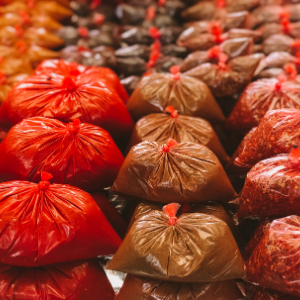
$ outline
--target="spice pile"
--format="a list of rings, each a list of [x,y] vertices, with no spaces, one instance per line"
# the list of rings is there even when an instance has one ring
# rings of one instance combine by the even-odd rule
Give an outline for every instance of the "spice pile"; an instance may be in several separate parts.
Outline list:
[[[299,264],[300,235],[300,75],[300,2],[296,0],[229,0],[203,1],[161,0],[94,1],[42,0],[2,0],[0,8],[0,291],[0,299],[83,300],[243,300],[295,300],[300,298],[300,268]],[[117,285],[113,279],[123,273],[125,281]]]

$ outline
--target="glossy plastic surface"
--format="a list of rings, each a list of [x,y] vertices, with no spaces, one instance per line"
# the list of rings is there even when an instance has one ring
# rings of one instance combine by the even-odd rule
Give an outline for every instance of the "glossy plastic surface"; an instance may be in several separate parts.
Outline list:
[[[170,282],[146,278],[144,277],[138,277],[131,275],[127,275],[123,285],[116,299],[117,300],[150,300],[154,299],[161,300],[188,300],[192,299],[203,300],[213,299],[214,300],[238,300],[244,298],[234,280],[230,280],[210,283],[186,283]]]
[[[134,124],[124,104],[116,92],[105,83],[97,79],[97,75],[91,70],[78,75],[78,71],[70,74],[68,76],[46,70],[42,70],[37,74],[29,77],[15,87],[9,94],[0,109],[1,123],[7,127],[15,124],[26,118],[37,116],[52,118],[65,122],[69,122],[74,118],[79,119],[83,122],[93,124],[101,127],[105,129],[115,138],[124,138],[130,134]]]
[[[9,299],[16,300],[38,300],[42,299],[53,300],[81,300],[85,299],[94,300],[114,300],[114,292],[104,272],[96,258],[91,260],[84,260],[44,266],[42,267],[28,268],[13,266],[0,265],[0,299],[5,300]]]
[[[142,198],[152,201],[164,203],[169,203],[173,202],[186,203],[200,202],[212,200],[217,201],[227,201],[235,197],[235,192],[229,181],[226,174],[216,156],[206,147],[199,144],[188,142],[177,144],[173,139],[166,144],[146,141],[132,147],[122,166],[112,189],[117,192]]]
[[[173,74],[153,74],[143,78],[136,89],[131,96],[127,104],[127,107],[134,120],[138,120],[142,117],[151,113],[163,112],[167,106],[173,106],[180,113],[187,115],[204,118],[212,123],[221,122],[225,119],[221,110],[206,84],[192,77],[181,74],[179,78],[175,79]]]
[[[121,243],[121,240],[89,194],[77,188],[66,185],[51,184],[45,179],[38,184],[22,181],[13,181],[0,184],[0,212],[1,216],[0,225],[0,242],[1,246],[0,253],[0,263],[30,267],[96,257],[100,255],[114,254]]]
[[[298,266],[299,256],[299,245],[298,241],[300,236],[300,217],[294,215],[273,221],[261,240],[250,257],[246,264],[247,268],[248,280],[251,282],[256,283],[263,287],[273,289],[277,291],[297,296],[300,297],[299,276],[299,270]]]
[[[202,282],[219,281],[242,277],[245,273],[244,263],[230,228],[232,221],[221,206],[211,202],[208,206],[202,205],[192,206],[188,212],[179,212],[175,222],[171,225],[169,216],[164,213],[161,207],[142,204],[138,205],[132,220],[132,225],[121,246],[108,265],[108,269],[118,270],[135,275],[170,281],[189,282]]]
[[[168,107],[174,109],[173,113],[157,113],[148,115],[140,119],[135,126],[127,148],[129,152],[131,147],[141,142],[148,141],[155,141],[159,143],[166,143],[171,138],[175,140],[179,143],[188,142],[198,143],[207,147],[214,153],[223,164],[227,162],[228,157],[217,136],[212,126],[204,119],[178,114],[173,107]]]
[[[93,125],[82,123],[74,118],[73,123],[65,124],[57,120],[53,119],[38,117],[34,117],[22,121],[12,128],[9,132],[5,140],[0,145],[0,180],[4,181],[19,180],[25,180],[39,183],[42,170],[49,172],[55,177],[51,182],[63,184],[69,184],[87,191],[97,191],[112,185],[124,160],[122,155],[107,131]]]

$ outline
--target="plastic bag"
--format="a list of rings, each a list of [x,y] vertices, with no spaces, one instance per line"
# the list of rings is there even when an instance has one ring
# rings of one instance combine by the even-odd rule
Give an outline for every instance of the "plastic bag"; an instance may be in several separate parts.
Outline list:
[[[252,38],[255,44],[261,42],[262,36],[261,32],[253,30],[247,29],[232,28],[234,29],[231,29],[223,35],[224,39],[231,40],[231,39],[244,38]],[[254,47],[257,46],[261,46],[259,45],[254,45]]]
[[[286,13],[286,11],[284,7],[279,5],[262,5],[255,9],[254,9],[250,15],[249,22],[251,28],[255,28],[261,25],[269,23],[273,23],[275,22],[280,23],[280,22],[282,18]]]
[[[69,262],[32,268],[27,268],[15,266],[0,266],[0,281],[1,289],[0,300],[12,299],[16,300],[29,299],[36,300],[40,299],[59,300],[75,300],[82,299],[97,300],[101,299],[110,300],[114,300],[114,292],[104,272],[97,259],[91,260],[82,260],[73,262]]]
[[[272,290],[268,289],[265,289],[258,286],[255,286],[254,291],[250,300],[298,300],[298,298],[299,297],[286,294]]]
[[[112,190],[121,193],[138,197],[152,201],[167,203],[174,201],[182,203],[188,203],[208,201],[227,201],[235,197],[235,192],[229,181],[226,174],[216,156],[207,148],[199,144],[188,142],[178,143],[171,139],[165,144],[145,141],[131,148],[112,187]],[[218,189],[214,188],[218,185]]]
[[[132,120],[124,104],[116,92],[107,85],[102,79],[96,80],[98,75],[97,70],[94,74],[92,68],[83,74],[73,73],[67,76],[61,75],[53,72],[38,68],[38,74],[29,77],[13,88],[0,108],[1,121],[4,126],[8,127],[18,123],[23,119],[38,116],[50,118],[54,118],[66,123],[75,118],[79,119],[84,123],[89,123],[103,128],[108,131],[114,138],[125,138],[130,135],[134,125]]]
[[[36,45],[42,47],[53,49],[63,45],[64,43],[62,39],[50,32],[43,28],[39,28],[31,27],[25,30],[24,30],[18,25],[14,27],[7,26],[0,29],[0,40],[1,44],[8,46],[12,46],[16,44],[19,39],[23,40],[27,43]]]
[[[238,132],[243,133],[247,132],[258,125],[260,121],[269,110],[288,108],[293,108],[297,109],[300,108],[300,99],[299,91],[300,85],[294,80],[286,80],[285,76],[280,76],[276,79],[266,79],[258,80],[249,84],[246,88],[236,104],[227,121],[226,125],[228,129]]]
[[[115,300],[145,300],[158,299],[156,300],[168,299],[172,300],[178,298],[182,300],[188,300],[193,298],[199,300],[205,300],[209,299],[220,300],[237,300],[242,299],[243,296],[234,280],[230,280],[218,282],[206,283],[186,283],[170,282],[133,276],[134,275],[127,275],[122,287]]]
[[[52,176],[46,172],[42,172],[42,180],[38,184],[25,181],[13,181],[0,184],[0,203],[1,219],[0,223],[1,233],[1,242],[0,259],[1,263],[29,267],[38,266],[75,260],[91,258],[101,255],[113,254],[121,243],[121,240],[89,194],[77,188],[67,185],[50,184],[49,180]]]
[[[275,34],[264,40],[264,41],[262,45],[262,49],[265,54],[268,55],[273,52],[284,51],[282,52],[287,52],[292,54],[297,52],[300,49],[300,45],[299,40],[295,40],[291,37],[287,35],[281,34]]]
[[[30,75],[33,71],[30,63],[28,59],[24,57],[20,57],[8,56],[6,57],[0,57],[0,73],[4,74],[7,76],[22,74],[26,74]]]
[[[39,182],[42,171],[50,172],[54,177],[53,182],[61,184],[69,184],[87,191],[93,191],[100,190],[112,185],[124,160],[123,156],[108,133],[104,130],[96,126],[88,124],[82,123],[77,119],[73,119],[71,123],[65,124],[57,120],[39,117],[34,117],[20,122],[10,130],[5,140],[0,145],[0,180],[4,181],[19,180],[25,180],[33,182]]]
[[[29,27],[44,28],[47,30],[51,31],[51,32],[59,30],[62,26],[60,23],[50,17],[46,15],[35,15],[31,16],[25,11],[21,11],[19,12],[11,13],[7,13],[3,15],[0,15],[0,27],[11,26],[15,26],[17,25],[22,27],[23,29]]]
[[[224,164],[228,161],[228,157],[219,140],[213,128],[208,122],[203,119],[179,114],[172,106],[168,106],[165,111],[171,114],[164,114],[160,113],[150,114],[140,119],[136,124],[134,129],[128,146],[128,150],[133,146],[141,142],[148,141],[155,141],[159,143],[167,143],[170,138],[175,139],[178,143],[187,142],[191,142],[198,143],[207,147],[217,156],[220,161]]]
[[[138,120],[142,117],[151,113],[163,112],[167,106],[172,106],[182,114],[204,118],[212,123],[223,122],[224,118],[222,111],[215,100],[206,84],[185,74],[178,73],[179,68],[173,67],[172,72],[175,74],[152,74],[143,78],[131,96],[127,104],[127,107],[134,120]]]
[[[272,23],[265,24],[258,28],[257,30],[262,33],[262,39],[266,39],[275,34],[279,34],[281,33],[286,34],[292,37],[293,38],[299,39],[300,37],[300,22],[295,22],[297,23],[286,23],[282,24]]]
[[[38,75],[47,73],[51,77],[52,72],[65,76],[91,76],[91,80],[95,81],[96,80],[100,81],[113,88],[125,104],[128,101],[129,97],[125,89],[122,85],[116,73],[110,69],[105,67],[86,67],[82,65],[74,63],[61,60],[48,60],[41,63],[35,70],[35,74]]]
[[[185,73],[188,76],[193,77],[206,83],[212,92],[214,96],[218,97],[222,97],[231,95],[241,91],[249,84],[259,63],[262,58],[262,54],[254,54],[234,58],[227,63],[223,61],[226,61],[227,57],[219,56],[219,64],[205,63],[192,69]]]
[[[244,187],[238,199],[239,206],[237,213],[237,217],[254,216],[282,216],[300,213],[300,201],[298,189],[299,175],[298,177],[300,151],[296,148],[292,150],[290,155],[277,156],[267,159],[261,161],[254,166],[247,175]]]
[[[300,145],[300,113],[298,109],[280,109],[267,112],[258,125],[257,130],[245,144],[236,161],[237,165],[244,165],[250,167],[254,165],[261,160],[283,153],[290,153],[294,145]]]
[[[248,55],[253,53],[253,40],[250,38],[238,38],[224,41],[220,46],[215,46],[210,49],[206,51],[196,51],[188,55],[180,65],[180,71],[185,72],[201,64],[208,62],[218,62],[218,56],[221,52],[227,55],[229,59],[240,56]]]
[[[142,204],[138,206],[132,219],[132,224],[121,246],[106,268],[116,270],[139,276],[145,276],[156,279],[191,283],[196,282],[205,282],[226,280],[245,276],[244,263],[230,227],[234,226],[230,218],[219,204],[211,203],[207,205],[195,205],[184,209],[177,214],[180,204],[172,203],[164,207]]]
[[[299,269],[297,266],[299,259],[299,245],[298,241],[300,233],[299,229],[300,225],[300,217],[292,215],[284,218],[273,221],[261,240],[250,257],[246,264],[248,279],[251,282],[256,283],[263,287],[273,289],[277,291],[297,296],[300,297],[299,276]]]
[[[138,85],[141,79],[141,77],[139,76],[134,75],[127,77],[121,80],[121,83],[124,87],[129,95],[133,95],[132,94]]]

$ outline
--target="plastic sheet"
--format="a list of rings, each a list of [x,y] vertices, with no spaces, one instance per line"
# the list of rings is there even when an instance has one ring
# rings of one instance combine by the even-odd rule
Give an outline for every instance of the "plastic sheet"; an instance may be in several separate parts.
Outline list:
[[[228,161],[228,157],[219,140],[213,128],[208,122],[203,119],[179,114],[172,106],[166,108],[166,111],[170,114],[166,114],[157,113],[148,115],[140,119],[136,124],[131,137],[128,147],[128,151],[133,146],[141,142],[148,141],[155,141],[159,143],[167,143],[170,138],[175,139],[178,143],[187,142],[191,142],[198,143],[207,147],[214,153],[223,164]]]
[[[39,117],[34,117],[20,122],[10,130],[5,140],[0,145],[0,180],[4,181],[19,180],[25,180],[39,183],[42,170],[49,172],[54,176],[53,183],[69,184],[87,191],[97,191],[112,185],[124,160],[122,155],[107,131],[93,125],[82,123],[77,119],[73,119],[73,123],[65,124],[57,120]]]
[[[96,258],[92,260],[84,260],[32,268],[27,268],[15,266],[0,266],[0,279],[1,291],[0,300],[12,299],[16,300],[29,299],[35,300],[40,299],[59,300],[73,300],[82,299],[97,300],[101,299],[110,300],[114,300],[114,292],[104,272]]]
[[[234,226],[230,218],[221,206],[214,203],[206,205],[196,205],[189,207],[183,207],[176,217],[176,213],[179,207],[175,202],[164,207],[140,204],[137,208],[133,217],[131,226],[121,246],[109,264],[107,268],[124,272],[135,275],[170,281],[189,282],[205,282],[226,280],[245,276],[244,263],[230,227]]]
[[[0,223],[1,233],[1,242],[0,259],[1,263],[29,267],[37,266],[96,257],[100,255],[106,255],[113,254],[121,244],[121,240],[89,194],[77,188],[67,185],[50,184],[51,174],[43,172],[41,181],[37,184],[25,181],[13,181],[0,184],[0,203],[1,219]]]
[[[22,119],[37,116],[55,118],[66,123],[75,118],[79,119],[84,123],[89,123],[106,129],[115,138],[125,138],[130,135],[134,125],[132,120],[124,104],[115,91],[108,86],[105,82],[101,82],[101,79],[97,80],[98,74],[98,68],[93,68],[83,74],[71,73],[75,76],[70,75],[66,76],[42,69],[38,69],[40,73],[29,77],[21,83],[13,88],[0,108],[1,121],[4,126],[8,127],[21,121]],[[96,73],[93,73],[93,69],[96,69]]]
[[[268,111],[262,119],[257,128],[257,130],[245,144],[236,161],[238,165],[244,165],[251,167],[261,160],[283,153],[290,153],[294,145],[300,145],[300,114],[298,109],[280,109]]]
[[[256,69],[259,63],[263,56],[260,54],[256,54],[252,55],[249,55],[237,57],[230,60],[227,64],[223,61],[219,60],[219,64],[206,63],[192,69],[185,73],[188,76],[193,77],[206,83],[212,92],[214,96],[218,97],[222,97],[231,95],[241,91],[249,84],[252,79]]]
[[[286,80],[286,77],[279,76],[278,79],[264,79],[253,82],[248,85],[239,99],[229,117],[226,124],[227,128],[234,131],[243,133],[247,132],[258,125],[260,121],[269,110],[288,108],[293,108],[297,109],[300,108],[299,88],[300,86],[295,80]]]
[[[127,156],[113,185],[112,190],[117,192],[142,198],[152,201],[167,203],[175,201],[181,203],[188,203],[208,201],[227,201],[235,197],[235,192],[229,181],[226,174],[216,156],[206,147],[196,143],[186,142],[178,144],[173,140],[169,140],[166,144],[145,141],[133,147]]]
[[[300,233],[299,229],[300,225],[300,218],[293,215],[291,216],[273,221],[261,240],[250,257],[246,264],[247,267],[248,281],[259,284],[260,286],[296,296],[300,296],[299,279],[299,269],[297,265],[299,258],[299,245],[298,241]]]
[[[254,166],[247,175],[244,187],[238,199],[239,203],[239,207],[237,213],[237,217],[254,216],[282,216],[300,213],[300,202],[298,188],[299,177],[298,173],[299,169],[299,163],[300,151],[296,148],[292,150],[290,155],[277,156],[267,159],[261,161]]]
[[[187,115],[201,117],[213,123],[223,122],[224,118],[223,113],[215,100],[206,84],[185,74],[175,73],[177,74],[153,74],[142,79],[136,89],[131,96],[127,104],[127,107],[134,120],[138,120],[142,117],[151,113],[163,112],[167,106],[173,106],[180,113]]]
[[[182,300],[188,300],[193,298],[199,300],[205,300],[209,299],[220,300],[238,300],[243,298],[242,294],[234,280],[229,280],[220,282],[206,283],[186,283],[170,282],[152,279],[148,279],[144,277],[138,277],[128,274],[119,293],[116,298],[116,300],[149,300],[154,299],[161,300],[163,299],[174,300],[179,297]]]

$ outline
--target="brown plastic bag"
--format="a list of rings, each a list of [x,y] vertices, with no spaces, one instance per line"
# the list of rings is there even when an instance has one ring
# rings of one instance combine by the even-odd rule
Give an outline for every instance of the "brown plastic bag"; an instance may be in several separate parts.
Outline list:
[[[176,217],[176,213],[180,206],[176,203],[172,203],[164,207],[140,204],[137,208],[133,217],[132,224],[123,242],[107,268],[124,272],[135,275],[170,281],[189,282],[202,282],[219,281],[237,278],[245,275],[244,263],[230,227],[234,226],[230,218],[220,205],[213,203],[206,205],[196,205],[189,207],[188,211]]]
[[[178,144],[173,140],[170,139],[167,144],[162,144],[146,141],[132,147],[124,162],[114,183],[112,190],[116,192],[138,197],[152,201],[164,203],[169,203],[175,201],[181,203],[188,203],[208,201],[227,201],[235,197],[236,193],[231,185],[227,176],[216,156],[206,147],[196,143],[186,142]]]
[[[243,298],[242,294],[234,280],[230,280],[208,283],[186,283],[170,282],[146,278],[147,277],[139,277],[128,274],[122,287],[115,300],[150,300],[154,299],[161,300],[165,299],[170,300],[177,300],[175,299],[186,300],[194,299],[201,300],[238,300]]]
[[[187,115],[199,117],[203,118],[212,123],[219,123],[224,121],[224,117],[221,110],[206,84],[185,74],[177,74],[152,74],[143,78],[131,96],[127,104],[127,107],[134,120],[138,120],[142,117],[151,113],[163,112],[167,106],[173,106],[180,113]]]
[[[204,119],[179,114],[171,105],[165,109],[169,114],[157,113],[148,115],[140,119],[135,126],[127,148],[129,152],[131,147],[141,142],[148,141],[155,141],[159,143],[167,143],[170,138],[175,139],[178,143],[189,142],[198,143],[207,147],[216,155],[222,164],[224,164],[228,161],[228,157],[215,132],[212,126]]]
[[[192,69],[185,73],[188,76],[193,77],[206,83],[212,92],[214,96],[218,97],[222,97],[231,95],[241,91],[249,84],[259,63],[263,56],[260,54],[254,54],[252,55],[242,56],[234,58],[226,64],[220,60],[218,64],[206,63]]]

